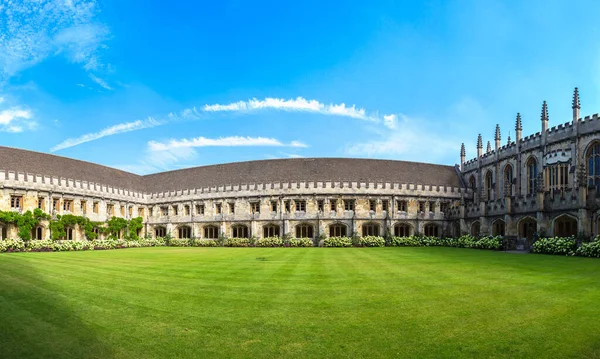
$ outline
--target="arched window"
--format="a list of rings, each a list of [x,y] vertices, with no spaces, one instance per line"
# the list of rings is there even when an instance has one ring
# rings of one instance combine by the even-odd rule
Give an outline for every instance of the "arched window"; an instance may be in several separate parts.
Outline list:
[[[588,187],[595,187],[597,191],[600,191],[600,143],[596,143],[589,148],[587,155],[587,162],[588,170],[587,168],[588,178]]]
[[[245,225],[234,225],[236,226],[232,226],[232,237],[235,238],[249,238],[249,234],[248,227]]]
[[[295,227],[296,237],[297,238],[313,238],[313,226],[308,224],[300,224]]]
[[[341,224],[333,224],[329,226],[329,236],[332,237],[343,237],[347,236],[347,228],[345,225]]]
[[[490,171],[488,171],[485,176],[485,180],[486,200],[488,200],[488,201],[493,199],[492,193],[493,185],[493,179],[492,172]]]
[[[66,239],[69,240],[74,240],[74,232],[73,228],[69,227],[67,228],[65,228],[66,235]]]
[[[183,239],[187,239],[191,238],[191,228],[188,226],[180,226],[178,229],[178,238]]]
[[[263,238],[272,237],[277,237],[280,235],[279,232],[279,226],[272,224],[270,224],[263,227]]]
[[[435,224],[433,224],[429,223],[431,224],[426,224],[424,227],[424,232],[425,236],[434,237],[439,237],[439,226]]]
[[[160,238],[166,237],[166,228],[164,227],[156,227],[155,230],[155,237]]]
[[[505,196],[511,196],[512,194],[512,189],[513,173],[513,169],[512,165],[508,164],[507,164],[504,169],[504,186]]]
[[[204,238],[209,239],[217,239],[219,236],[219,228],[216,226],[209,225],[204,227]]]
[[[476,221],[472,223],[471,228],[471,235],[475,237],[479,237],[481,232],[481,228],[480,223],[479,221]]]
[[[530,157],[528,161],[527,162],[527,180],[528,178],[527,187],[527,193],[531,195],[535,193],[537,174],[538,174],[537,163],[536,159],[534,157]]]
[[[460,224],[459,222],[454,222],[453,225],[453,237],[457,238],[460,237],[461,233]]]
[[[564,215],[559,217],[554,220],[554,230],[553,235],[559,237],[566,237],[575,236],[577,233],[577,224],[578,226],[577,220],[567,215]]]
[[[5,226],[1,226],[0,229],[0,239],[7,239],[7,227]]]
[[[394,226],[394,236],[401,237],[409,237],[411,234],[411,229],[410,225],[403,223],[399,223]]]
[[[469,179],[469,187],[473,190],[477,189],[476,188],[476,181],[474,176],[472,174]]]
[[[365,236],[379,236],[379,225],[374,223],[367,223],[362,226],[362,235]]]
[[[43,238],[43,227],[39,226],[32,230],[32,239],[37,240],[42,240]]]
[[[493,222],[492,229],[492,235],[495,236],[504,236],[505,234],[505,229],[506,225],[504,221],[505,220],[495,220],[497,221]]]

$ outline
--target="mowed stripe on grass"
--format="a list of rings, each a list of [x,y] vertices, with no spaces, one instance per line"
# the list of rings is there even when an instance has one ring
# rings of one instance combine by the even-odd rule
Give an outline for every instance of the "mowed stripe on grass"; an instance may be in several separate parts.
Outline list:
[[[41,253],[16,253],[0,255],[0,358],[42,357],[71,358],[325,357],[488,358],[592,358],[600,356],[600,261],[594,259],[517,254],[449,248],[141,248],[107,251]]]

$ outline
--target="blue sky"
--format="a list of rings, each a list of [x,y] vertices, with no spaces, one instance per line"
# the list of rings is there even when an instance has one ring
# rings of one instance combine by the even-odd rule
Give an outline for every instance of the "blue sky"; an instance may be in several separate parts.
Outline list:
[[[596,1],[502,1],[471,0],[447,1],[308,1],[296,2],[252,1],[186,2],[97,0],[0,0],[0,144],[82,159],[143,174],[198,165],[259,159],[299,157],[361,157],[409,160],[453,165],[459,161],[460,143],[465,142],[468,158],[474,157],[477,134],[492,142],[496,123],[501,125],[503,145],[509,133],[514,140],[515,113],[522,113],[524,134],[539,132],[542,100],[548,101],[551,126],[570,121],[573,87],[580,87],[583,116],[600,111],[600,4]]]

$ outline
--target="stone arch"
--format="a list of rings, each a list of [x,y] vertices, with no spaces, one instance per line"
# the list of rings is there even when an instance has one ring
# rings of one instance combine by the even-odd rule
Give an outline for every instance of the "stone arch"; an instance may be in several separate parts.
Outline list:
[[[303,222],[304,223],[300,223],[295,226],[295,237],[298,238],[314,238],[314,227],[313,225],[309,223]]]
[[[495,236],[505,236],[506,230],[506,223],[503,219],[499,218],[492,222],[492,235]]]
[[[183,239],[188,239],[192,238],[192,229],[190,226],[186,225],[180,225],[177,229],[178,238]]]
[[[75,228],[71,226],[67,226],[66,228],[65,226],[65,239],[68,240],[75,240]]]
[[[167,233],[167,231],[166,227],[162,226],[155,226],[154,229],[155,237],[158,238],[162,238],[166,237]]]
[[[451,225],[452,236],[456,238],[457,238],[461,236],[461,232],[460,223],[459,221],[453,221]]]
[[[0,224],[0,240],[7,239],[8,235],[8,225],[4,224]]]
[[[362,236],[380,236],[380,226],[378,223],[374,222],[367,222],[362,224]]]
[[[472,222],[470,228],[470,234],[474,237],[479,237],[481,234],[481,224],[479,220],[476,220]]]
[[[469,188],[470,188],[474,191],[475,191],[477,186],[476,183],[476,179],[474,175],[471,175],[469,178],[468,182],[469,184]]]
[[[203,226],[202,230],[203,238],[210,239],[215,239],[219,238],[220,232],[219,227],[215,225],[210,224],[208,225]]]
[[[232,226],[231,227],[231,236],[234,238],[249,238],[249,229],[247,225],[243,224],[236,224]]]
[[[578,221],[577,217],[567,213],[563,213],[553,219],[552,224],[553,232],[553,236],[562,237],[568,237],[577,235]]]
[[[532,240],[537,232],[537,220],[533,217],[529,216],[525,216],[518,221],[518,228],[519,238],[524,238],[528,240]]]
[[[414,232],[413,226],[409,223],[405,222],[399,222],[394,225],[394,229],[393,230],[394,236],[401,237],[406,237],[411,236],[415,233]]]
[[[279,237],[280,235],[280,226],[276,224],[272,223],[268,223],[263,226],[263,238],[274,237]]]
[[[329,236],[332,237],[344,237],[348,236],[348,229],[346,225],[340,222],[337,222],[330,225],[329,226]]]
[[[37,240],[41,240],[45,238],[45,235],[46,229],[43,225],[39,225],[32,229],[31,234],[31,239]]]
[[[439,224],[430,222],[424,225],[424,235],[430,237],[436,237],[440,238],[441,232]]]

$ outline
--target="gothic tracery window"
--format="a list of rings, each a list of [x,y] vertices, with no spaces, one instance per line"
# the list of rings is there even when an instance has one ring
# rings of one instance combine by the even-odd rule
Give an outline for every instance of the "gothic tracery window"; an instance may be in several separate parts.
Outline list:
[[[531,195],[532,194],[534,194],[536,186],[537,172],[538,174],[537,166],[537,162],[534,157],[531,157],[527,162],[527,193]]]
[[[587,161],[588,187],[594,187],[598,190],[600,190],[600,143],[596,143],[591,147],[589,149],[587,155]]]

